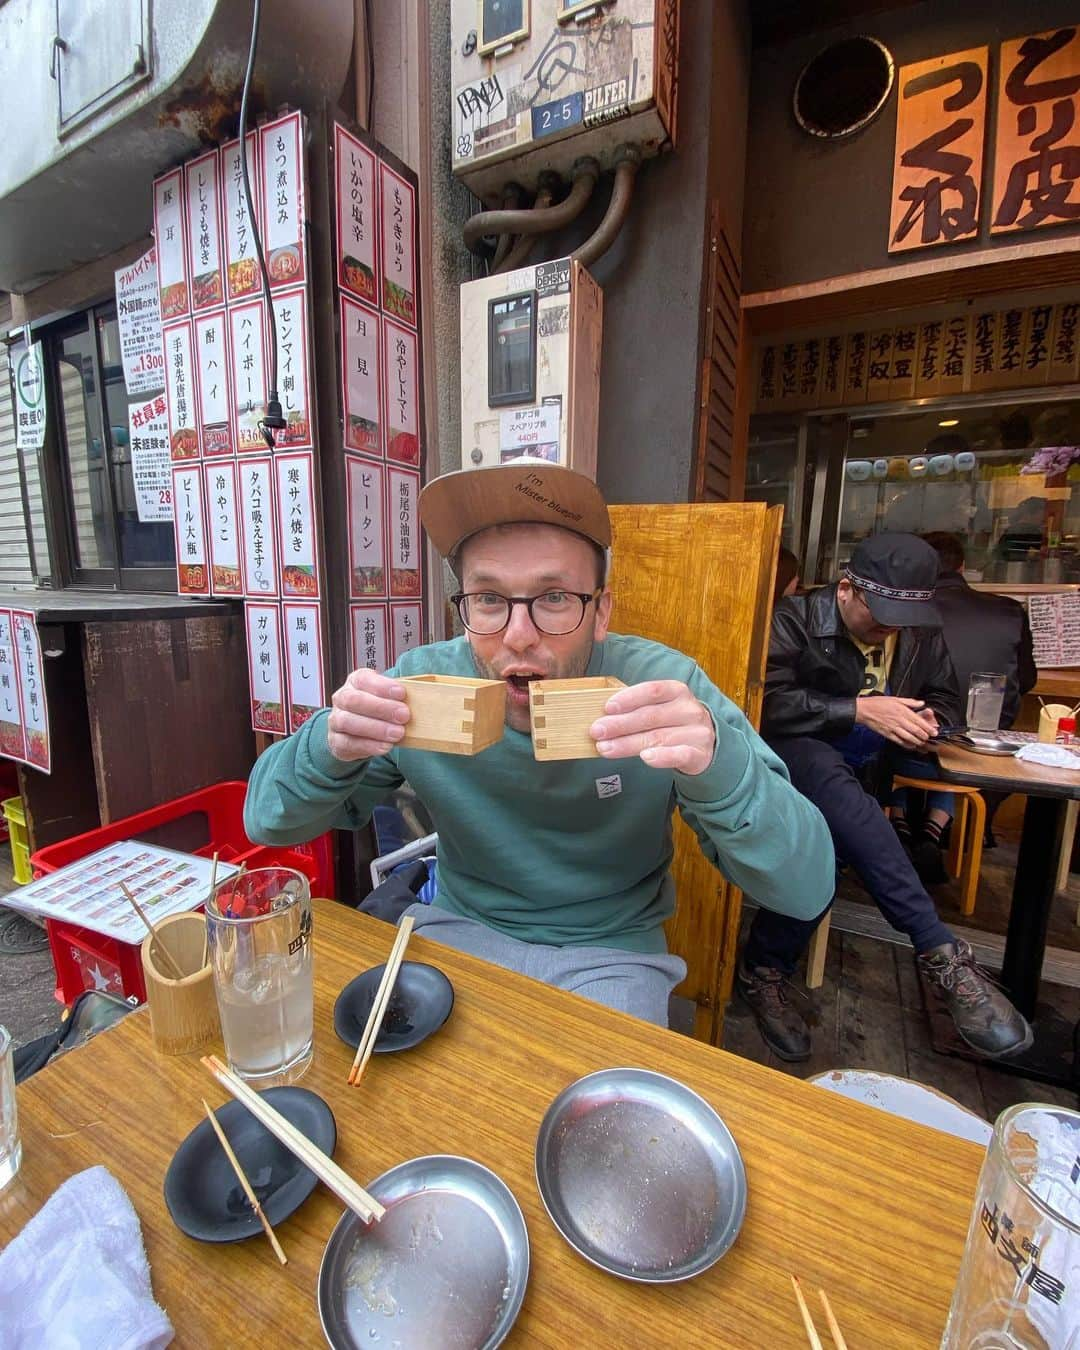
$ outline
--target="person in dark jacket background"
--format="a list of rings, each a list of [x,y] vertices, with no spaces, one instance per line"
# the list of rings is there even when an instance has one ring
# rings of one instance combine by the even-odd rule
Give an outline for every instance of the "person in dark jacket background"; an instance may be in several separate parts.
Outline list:
[[[839,858],[851,866],[893,927],[909,936],[924,974],[940,990],[960,1034],[972,1047],[993,1058],[1016,1052],[1032,1044],[1032,1032],[1022,1016],[976,966],[970,947],[944,925],[886,815],[856,774],[888,747],[924,751],[938,727],[960,721],[959,694],[933,598],[939,560],[931,547],[913,534],[880,534],[859,543],[839,583],[780,601],[773,614],[761,733],[788,768],[792,781],[824,814]],[[820,919],[794,920],[759,909],[735,977],[739,992],[753,1012],[766,1043],[780,1058],[794,1062],[810,1055],[810,1033],[804,1019],[788,999],[785,986]]]

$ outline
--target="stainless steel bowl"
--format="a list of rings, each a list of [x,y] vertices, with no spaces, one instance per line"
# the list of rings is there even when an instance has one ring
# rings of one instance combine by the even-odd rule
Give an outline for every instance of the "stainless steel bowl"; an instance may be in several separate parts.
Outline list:
[[[570,1245],[590,1262],[615,1275],[643,1282],[674,1282],[697,1275],[716,1262],[735,1242],[746,1211],[745,1169],[734,1139],[719,1115],[698,1095],[672,1078],[644,1069],[620,1068],[596,1072],[571,1084],[554,1100],[541,1125],[536,1146],[536,1183],[550,1218]]]
[[[397,1345],[402,1350],[440,1350],[451,1345],[466,1350],[489,1350],[504,1341],[520,1310],[529,1274],[529,1242],[523,1215],[511,1191],[492,1171],[469,1159],[445,1154],[414,1159],[389,1170],[366,1187],[388,1210],[380,1222],[366,1225],[351,1212],[343,1215],[330,1236],[318,1274],[318,1305],[324,1333],[334,1350],[370,1350]]]

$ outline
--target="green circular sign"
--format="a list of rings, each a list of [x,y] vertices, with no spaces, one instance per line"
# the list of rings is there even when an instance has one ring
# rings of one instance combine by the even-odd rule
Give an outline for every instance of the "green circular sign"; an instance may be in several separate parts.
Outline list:
[[[16,373],[16,383],[23,403],[29,408],[36,408],[42,403],[44,396],[44,384],[41,367],[35,351],[26,351],[20,358]]]

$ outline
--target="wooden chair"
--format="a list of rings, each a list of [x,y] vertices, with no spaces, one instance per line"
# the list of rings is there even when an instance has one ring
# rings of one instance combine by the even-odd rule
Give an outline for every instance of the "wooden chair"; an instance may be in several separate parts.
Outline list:
[[[893,781],[894,787],[914,788],[924,791],[949,791],[954,797],[956,808],[950,832],[950,842],[945,862],[946,870],[953,878],[959,879],[961,887],[961,913],[969,916],[974,910],[981,865],[986,821],[986,804],[980,792],[973,787],[944,784],[938,780],[896,776]],[[807,953],[806,983],[808,988],[818,988],[822,984],[830,923],[830,911],[827,911],[812,938]]]
[[[759,503],[682,504],[611,506],[614,539],[611,585],[614,595],[612,631],[642,636],[668,645],[690,655],[755,726],[759,724],[782,510]],[[688,976],[677,992],[696,1003],[695,1036],[719,1045],[722,1037],[724,1009],[731,993],[741,910],[741,895],[707,862],[691,829],[676,817],[673,870],[678,906],[667,928],[669,948],[687,962]]]

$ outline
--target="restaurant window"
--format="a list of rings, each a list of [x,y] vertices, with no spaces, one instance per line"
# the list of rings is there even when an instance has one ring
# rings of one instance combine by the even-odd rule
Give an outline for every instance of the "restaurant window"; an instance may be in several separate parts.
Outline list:
[[[125,386],[115,305],[109,302],[59,322],[39,334],[44,341],[51,389],[50,406],[56,410],[52,422],[56,459],[54,518],[57,549],[65,554],[55,571],[73,584],[130,590],[175,591],[175,547],[172,523],[139,521],[129,445],[129,404],[146,401],[144,396],[129,398]]]

